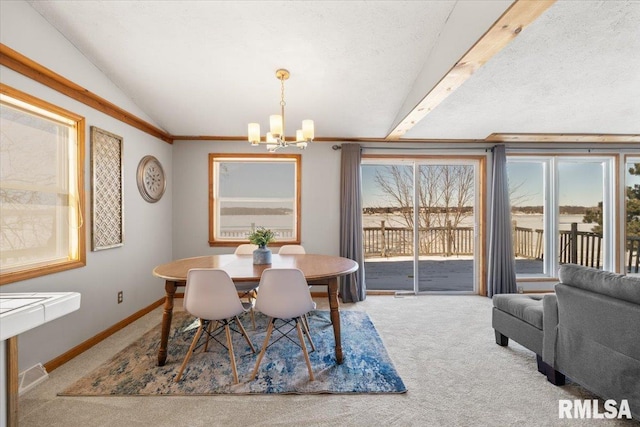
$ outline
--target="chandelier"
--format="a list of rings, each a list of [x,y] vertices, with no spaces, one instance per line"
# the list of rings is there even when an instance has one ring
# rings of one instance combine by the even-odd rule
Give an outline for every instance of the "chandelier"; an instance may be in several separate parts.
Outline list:
[[[302,120],[302,129],[297,129],[295,142],[291,142],[286,141],[285,130],[285,113],[284,86],[284,81],[290,77],[289,71],[285,69],[278,69],[275,76],[281,81],[281,102],[280,100],[281,111],[281,115],[270,115],[270,132],[266,133],[265,140],[261,141],[260,126],[258,123],[248,123],[248,139],[252,146],[257,146],[260,144],[266,144],[266,147],[269,152],[274,152],[279,149],[294,145],[302,149],[306,148],[308,143],[312,141],[314,137],[314,124],[313,120]]]

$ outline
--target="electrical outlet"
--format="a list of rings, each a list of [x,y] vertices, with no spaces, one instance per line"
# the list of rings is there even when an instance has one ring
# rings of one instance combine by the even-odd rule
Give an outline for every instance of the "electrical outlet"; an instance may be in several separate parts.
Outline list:
[[[123,291],[119,291],[117,295],[117,300],[118,304],[122,303],[123,301]]]

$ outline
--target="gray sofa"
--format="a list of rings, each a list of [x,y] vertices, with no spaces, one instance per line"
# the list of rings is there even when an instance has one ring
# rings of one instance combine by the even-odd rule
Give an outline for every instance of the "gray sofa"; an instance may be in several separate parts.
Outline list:
[[[559,273],[560,283],[555,286],[555,294],[545,295],[543,299],[543,329],[542,360],[558,374],[562,374],[604,399],[615,399],[619,406],[621,399],[627,399],[634,418],[640,419],[640,278],[629,277],[571,264],[561,266]]]

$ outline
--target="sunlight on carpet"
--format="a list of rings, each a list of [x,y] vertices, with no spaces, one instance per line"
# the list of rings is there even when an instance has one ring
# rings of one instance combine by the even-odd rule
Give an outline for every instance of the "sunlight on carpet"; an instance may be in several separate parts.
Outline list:
[[[191,358],[179,383],[173,382],[197,327],[197,321],[185,312],[175,312],[169,342],[166,366],[156,366],[160,332],[160,323],[104,364],[63,391],[59,396],[160,395],[259,394],[268,393],[302,394],[321,393],[403,393],[407,391],[393,364],[375,327],[366,313],[355,311],[342,311],[340,315],[344,363],[338,366],[335,359],[333,329],[327,311],[314,311],[309,317],[312,336],[317,350],[309,354],[316,381],[309,381],[307,368],[300,348],[286,339],[280,340],[268,348],[255,381],[249,378],[266,333],[267,318],[256,312],[256,332],[252,327],[248,315],[241,319],[257,351],[254,355],[241,335],[233,333],[233,343],[240,383],[234,386],[228,352],[222,345],[212,341],[207,352],[198,349]]]

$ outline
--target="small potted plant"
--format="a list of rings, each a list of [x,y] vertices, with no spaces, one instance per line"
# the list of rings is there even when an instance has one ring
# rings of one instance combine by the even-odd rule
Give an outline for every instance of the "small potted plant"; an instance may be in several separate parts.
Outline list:
[[[268,244],[275,241],[275,234],[271,230],[264,227],[259,227],[253,230],[248,237],[250,242],[253,244],[258,245],[258,249],[253,252],[253,264],[271,264],[271,250],[267,248]]]

